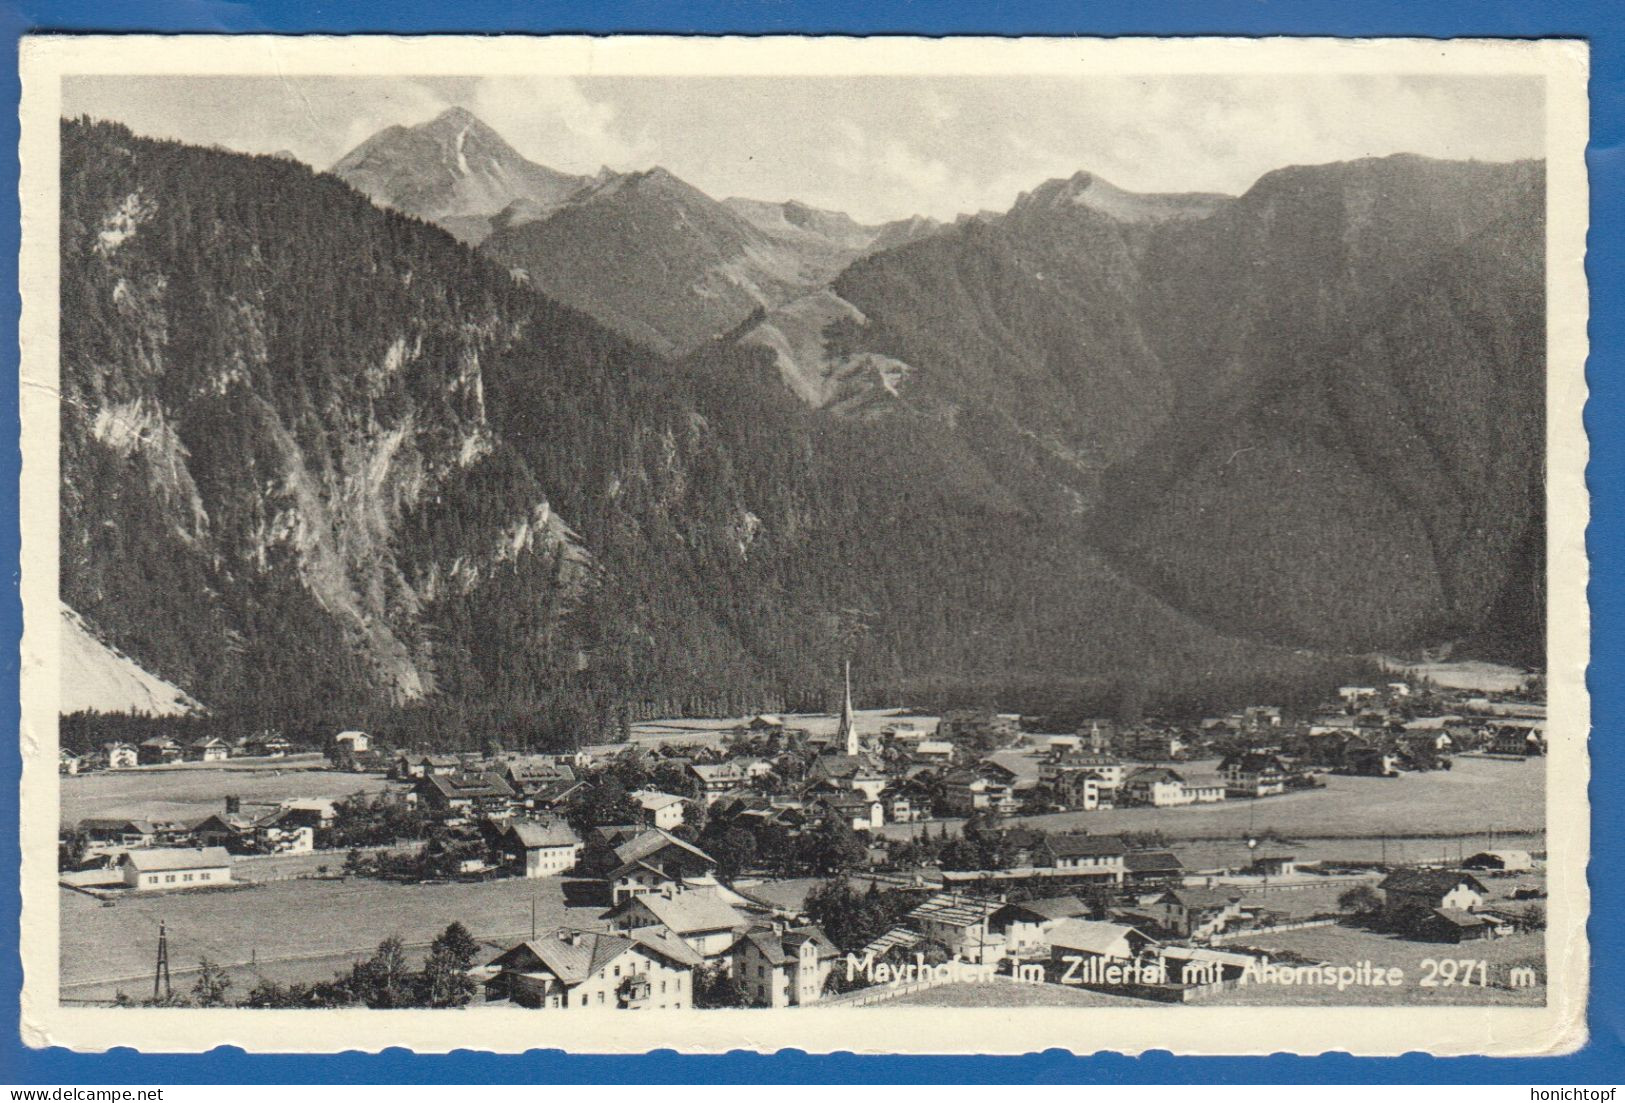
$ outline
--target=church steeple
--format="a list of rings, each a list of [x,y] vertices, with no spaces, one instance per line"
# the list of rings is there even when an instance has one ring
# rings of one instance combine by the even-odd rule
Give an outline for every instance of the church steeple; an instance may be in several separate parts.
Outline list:
[[[845,662],[845,682],[842,708],[837,736],[839,741],[844,742],[846,755],[853,756],[860,754],[860,744],[854,720],[850,679],[850,661]]]

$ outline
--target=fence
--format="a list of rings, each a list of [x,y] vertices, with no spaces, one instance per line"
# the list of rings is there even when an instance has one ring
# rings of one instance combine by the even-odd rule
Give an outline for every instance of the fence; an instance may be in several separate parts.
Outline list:
[[[1315,918],[1263,927],[1242,929],[1213,935],[1208,940],[1210,944],[1221,944],[1257,936],[1282,932],[1336,925],[1340,920],[1336,918]]]

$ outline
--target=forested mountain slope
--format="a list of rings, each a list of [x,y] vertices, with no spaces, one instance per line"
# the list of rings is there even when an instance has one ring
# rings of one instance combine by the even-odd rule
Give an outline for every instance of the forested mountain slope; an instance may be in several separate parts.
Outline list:
[[[769,313],[736,340],[769,350],[787,384],[810,403],[873,417],[908,411],[934,418],[993,464],[1014,445],[1054,461],[1025,499],[1086,513],[1088,539],[1161,597],[1224,630],[1295,645],[1357,650],[1466,640],[1518,661],[1541,663],[1541,466],[1544,450],[1543,166],[1458,163],[1402,156],[1270,172],[1242,197],[1129,194],[1086,172],[1036,188],[1004,215],[963,221],[923,240],[857,260],[825,291]]]
[[[1188,700],[1321,689],[1338,671],[1309,657],[1225,638],[1161,604],[1089,549],[1077,514],[1049,508],[1066,466],[1019,437],[995,445],[946,431],[936,414],[905,409],[878,421],[830,417],[792,396],[761,352],[724,345],[672,364],[541,295],[436,228],[376,207],[337,180],[292,163],[138,139],[120,127],[72,121],[63,125],[62,314],[62,596],[101,638],[219,713],[304,731],[365,722],[388,734],[428,723],[438,739],[565,740],[598,733],[630,714],[819,704],[839,659],[849,654],[875,696],[1050,694],[1097,702],[1143,684]]]

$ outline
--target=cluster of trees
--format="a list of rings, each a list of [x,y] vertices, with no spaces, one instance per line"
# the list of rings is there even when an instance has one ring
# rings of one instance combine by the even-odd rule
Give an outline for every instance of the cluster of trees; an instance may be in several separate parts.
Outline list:
[[[359,793],[335,801],[333,819],[330,825],[318,831],[317,846],[324,849],[333,849],[384,846],[403,841],[427,838],[432,820],[421,808],[392,793],[380,792],[375,794]]]
[[[839,950],[845,953],[857,951],[898,924],[917,902],[917,895],[898,890],[881,890],[873,882],[862,892],[853,888],[848,878],[837,877],[827,880],[810,892],[803,907],[810,919],[822,929]]]
[[[451,923],[433,940],[420,966],[414,968],[403,941],[396,935],[381,941],[372,957],[336,974],[331,981],[281,983],[262,977],[238,999],[233,999],[233,989],[238,987],[226,969],[206,957],[200,961],[196,978],[190,988],[153,1000],[138,1001],[121,992],[116,1001],[119,1006],[164,1006],[278,1008],[453,1008],[467,1005],[476,993],[470,974],[481,946],[460,922]]]

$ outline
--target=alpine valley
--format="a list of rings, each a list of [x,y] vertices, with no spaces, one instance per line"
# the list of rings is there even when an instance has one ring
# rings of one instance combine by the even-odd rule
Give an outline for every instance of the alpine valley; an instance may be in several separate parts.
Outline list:
[[[1239,700],[1316,700],[1373,652],[1440,648],[1538,666],[1543,660],[1544,166],[1390,158],[1271,171],[1242,196],[1129,193],[1088,172],[1037,184],[1007,212],[872,225],[796,203],[712,198],[663,169],[574,177],[528,161],[466,110],[378,133],[322,174],[294,161],[144,139],[108,122],[63,121],[61,230],[61,597],[74,627],[177,701],[288,730],[434,724],[443,747],[472,731],[500,730],[516,744],[555,745],[645,716],[821,706],[839,660],[850,657],[868,697],[939,705],[989,700],[1028,711],[1199,710]]]

